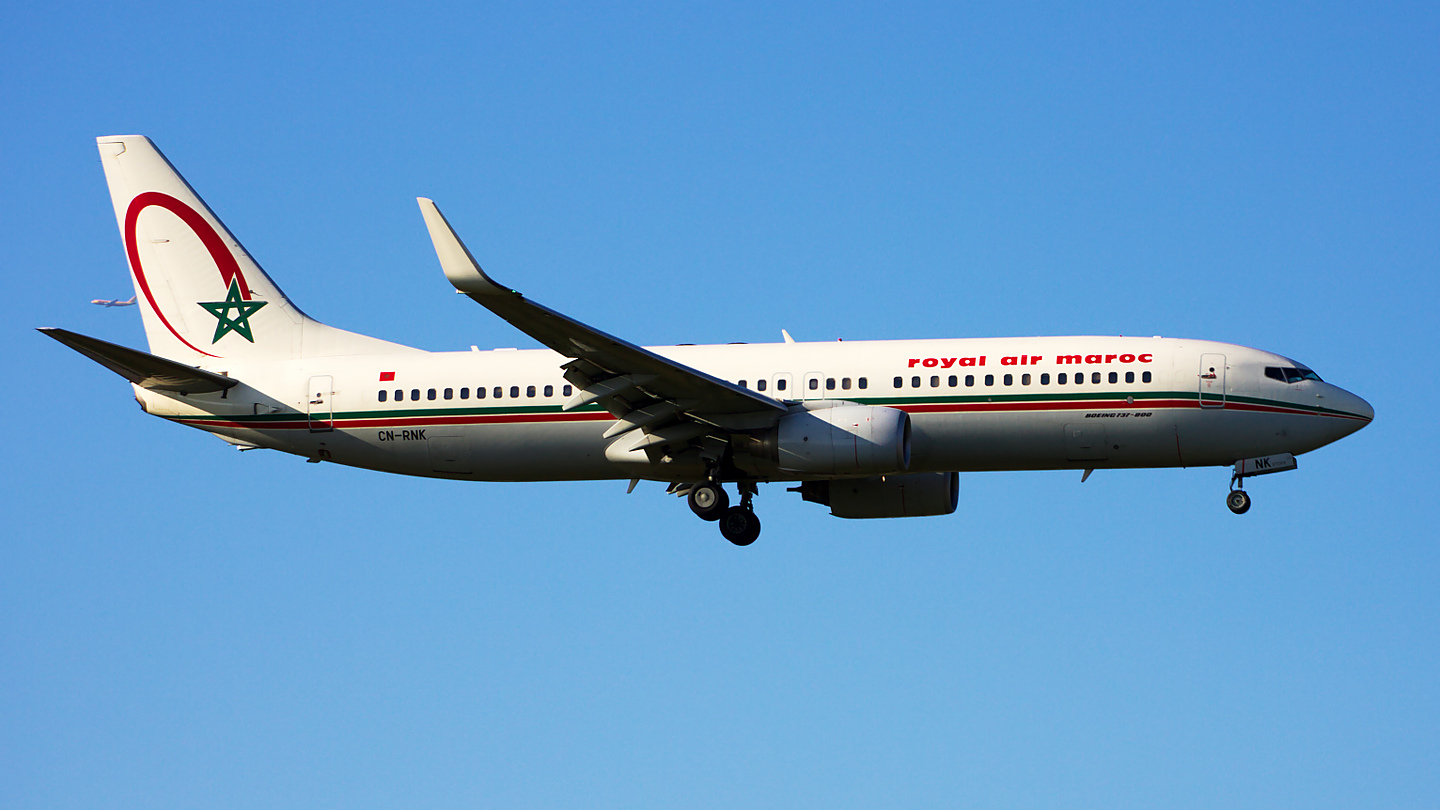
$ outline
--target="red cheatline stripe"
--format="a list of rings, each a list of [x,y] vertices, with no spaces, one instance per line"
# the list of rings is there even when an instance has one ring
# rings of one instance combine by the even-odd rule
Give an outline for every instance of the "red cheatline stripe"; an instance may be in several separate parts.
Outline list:
[[[614,417],[607,413],[590,413],[577,414],[534,414],[478,415],[352,419],[314,420],[318,422],[330,421],[338,428],[393,427],[404,427],[438,425],[485,424],[507,424],[569,422],[614,421]],[[239,422],[221,419],[180,417],[175,420],[192,426],[203,427],[225,427],[261,430],[308,429],[311,423],[307,420],[274,421],[264,422]]]
[[[989,403],[944,403],[889,406],[911,413],[1003,412],[1076,410],[1121,410],[1198,409],[1200,405],[1196,399],[1141,400],[1133,404],[1117,401],[1013,402]],[[436,425],[554,423],[559,422],[606,422],[615,420],[612,415],[602,412],[557,413],[391,417],[315,420],[330,421],[338,428],[403,427]],[[309,429],[310,421],[303,419],[261,422],[245,422],[203,417],[195,418],[179,417],[174,420],[198,427],[226,427],[265,430]],[[1310,410],[1234,402],[1226,402],[1226,410],[1303,415],[1333,416],[1338,418],[1361,419],[1357,416],[1346,414],[1319,414]]]

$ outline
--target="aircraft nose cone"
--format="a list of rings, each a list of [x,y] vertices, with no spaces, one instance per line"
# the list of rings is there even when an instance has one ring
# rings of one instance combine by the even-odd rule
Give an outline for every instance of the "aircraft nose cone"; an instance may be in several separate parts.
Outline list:
[[[1360,397],[1343,389],[1337,388],[1331,406],[1345,414],[1353,417],[1351,429],[1345,431],[1347,435],[1371,423],[1374,418],[1374,409],[1367,401]]]
[[[1360,397],[1352,394],[1354,401],[1355,412],[1359,415],[1363,417],[1367,424],[1373,420],[1375,415],[1373,407],[1367,401]]]

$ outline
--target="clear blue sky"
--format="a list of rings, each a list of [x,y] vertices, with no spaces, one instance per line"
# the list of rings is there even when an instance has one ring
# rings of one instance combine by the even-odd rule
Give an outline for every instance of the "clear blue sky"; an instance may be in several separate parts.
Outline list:
[[[1440,548],[1437,544],[1436,302],[1440,302],[1440,14],[1433,3],[887,5],[777,4],[13,4],[0,13],[0,83],[7,120],[0,202],[5,288],[1,334],[12,422],[4,441],[0,583],[0,807],[1295,807],[1433,807],[1440,803]],[[1142,471],[963,475],[960,512],[947,518],[848,523],[772,485],[757,502],[767,528],[755,547],[736,550],[655,484],[475,484],[407,479],[251,451],[142,415],[122,380],[31,330],[53,325],[143,347],[138,312],[87,304],[132,293],[93,138],[149,134],[295,301],[324,322],[435,350],[535,344],[448,288],[412,198],[434,196],[489,271],[540,301],[642,344],[810,339],[1099,333],[1208,337],[1285,352],[1373,402],[1379,418],[1362,433],[1301,459],[1300,471],[1254,481],[1255,509],[1238,519],[1223,507],[1228,470]]]

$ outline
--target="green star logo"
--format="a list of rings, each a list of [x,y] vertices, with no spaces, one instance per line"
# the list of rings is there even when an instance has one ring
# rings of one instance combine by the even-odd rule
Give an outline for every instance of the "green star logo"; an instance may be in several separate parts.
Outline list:
[[[254,344],[254,340],[248,318],[265,305],[265,301],[248,301],[242,298],[237,279],[232,278],[225,302],[196,302],[217,318],[217,325],[212,344],[216,343],[229,332],[234,332]],[[233,309],[236,313],[232,318],[230,313]]]

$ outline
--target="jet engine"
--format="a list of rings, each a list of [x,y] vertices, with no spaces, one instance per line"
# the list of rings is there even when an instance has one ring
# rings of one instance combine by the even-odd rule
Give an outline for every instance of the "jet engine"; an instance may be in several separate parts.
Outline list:
[[[768,438],[770,456],[782,471],[818,475],[855,475],[897,473],[908,469],[911,450],[911,429],[909,417],[904,411],[886,407],[850,405],[793,413],[781,418]]]
[[[836,517],[857,519],[948,515],[955,511],[958,503],[959,485],[958,472],[879,476],[860,479],[803,482],[798,489],[804,500],[829,506]]]

